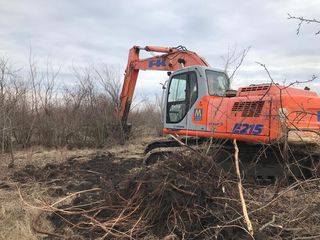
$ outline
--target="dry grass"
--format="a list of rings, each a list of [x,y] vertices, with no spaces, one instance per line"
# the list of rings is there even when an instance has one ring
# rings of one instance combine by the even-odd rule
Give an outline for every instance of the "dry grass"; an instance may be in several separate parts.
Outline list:
[[[16,185],[12,180],[12,176],[15,172],[23,169],[28,165],[33,165],[40,169],[48,164],[59,164],[64,162],[71,157],[77,157],[77,161],[85,161],[106,151],[107,151],[120,157],[140,158],[143,152],[143,144],[151,140],[151,138],[144,138],[132,141],[123,146],[116,146],[98,150],[94,149],[80,149],[75,150],[61,149],[56,150],[39,147],[33,147],[27,150],[14,152],[15,164],[13,168],[8,168],[11,158],[10,154],[0,154],[0,239],[12,240],[25,239],[31,240],[40,238],[32,229],[33,220],[38,219],[35,225],[44,230],[53,232],[50,221],[43,216],[39,217],[40,211],[29,207],[24,204],[19,197]],[[43,198],[52,202],[56,200],[48,195],[44,187],[34,182],[28,183],[23,184],[19,184],[24,198],[31,204],[36,206],[40,203],[35,199]]]
[[[10,162],[10,155],[6,154],[0,155],[0,182],[5,185],[4,189],[0,189],[0,239],[12,240],[29,239],[27,240],[39,239],[39,236],[36,235],[32,228],[33,221],[38,217],[39,211],[28,207],[20,200],[15,183],[11,181],[11,177],[14,172],[24,168],[27,165],[34,165],[40,167],[42,167],[49,163],[60,163],[73,156],[84,156],[84,159],[97,151],[87,149],[70,151],[65,149],[55,150],[48,150],[41,148],[32,148],[25,151],[20,151],[15,153],[15,164],[14,168],[9,168],[7,167]],[[27,183],[22,185],[22,190],[26,199],[32,204],[37,205],[35,194],[50,200],[50,197],[45,194],[45,189],[35,183],[29,184]],[[41,217],[41,221],[37,221],[37,226],[41,227],[41,229],[52,230],[51,224],[45,217]]]
[[[32,216],[31,218],[32,213],[27,210],[20,201],[20,200],[16,192],[11,192],[0,190],[1,197],[0,199],[1,203],[0,212],[0,239],[8,239],[12,240],[23,239],[28,239],[32,240],[34,239],[38,239],[34,234],[30,225]]]
[[[56,150],[41,148],[43,147],[33,147],[29,149],[22,151],[18,151],[14,153],[15,161],[15,165],[13,169],[9,169],[9,173],[7,167],[11,160],[9,154],[4,154],[0,155],[0,173],[6,172],[5,176],[19,169],[23,168],[27,165],[34,165],[40,167],[42,167],[49,163],[59,163],[63,162],[68,158],[76,156],[87,156],[96,152],[97,151],[93,149],[69,150],[64,148]]]

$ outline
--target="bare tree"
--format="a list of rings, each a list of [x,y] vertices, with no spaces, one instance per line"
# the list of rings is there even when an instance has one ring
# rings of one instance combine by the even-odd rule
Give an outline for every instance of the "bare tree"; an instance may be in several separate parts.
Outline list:
[[[0,109],[1,115],[0,119],[1,127],[1,138],[0,136],[1,144],[1,151],[2,153],[6,152],[10,152],[11,156],[11,161],[9,166],[13,166],[14,164],[13,141],[14,137],[14,130],[15,126],[14,121],[14,115],[16,107],[20,98],[24,91],[21,91],[20,85],[17,79],[17,74],[13,71],[9,65],[9,60],[1,57],[0,62]]]
[[[240,68],[251,47],[248,47],[239,52],[236,46],[232,47],[228,47],[228,51],[225,57],[224,55],[222,58],[224,62],[224,71],[228,73],[229,77],[226,88],[227,87],[229,89],[233,80],[234,79],[236,74]]]
[[[106,64],[100,71],[96,69],[95,68],[96,78],[106,93],[111,99],[113,104],[116,109],[119,109],[120,101],[119,103],[120,98],[121,82],[120,77],[117,71],[113,68],[107,65]]]
[[[297,36],[300,32],[300,28],[301,29],[303,23],[308,24],[320,24],[320,21],[314,18],[313,19],[302,17],[304,16],[300,17],[292,16],[292,15],[288,13],[288,19],[293,20],[298,20],[299,22],[298,27],[296,31]],[[320,34],[320,30],[317,30],[315,33],[315,35],[319,35]]]
[[[108,144],[119,142],[119,130],[114,126],[119,125],[116,113],[119,106],[121,83],[120,75],[115,68],[106,65],[98,68],[92,66],[83,68],[73,68],[76,83],[62,87],[58,85],[57,80],[60,76],[60,68],[55,69],[49,60],[43,69],[37,62],[30,49],[28,66],[27,71],[13,71],[7,58],[0,58],[0,149],[1,153],[11,152],[13,157],[13,148],[27,148],[36,145],[48,147],[102,147]],[[131,110],[140,115],[156,114],[152,107]],[[137,122],[137,125],[145,123]]]

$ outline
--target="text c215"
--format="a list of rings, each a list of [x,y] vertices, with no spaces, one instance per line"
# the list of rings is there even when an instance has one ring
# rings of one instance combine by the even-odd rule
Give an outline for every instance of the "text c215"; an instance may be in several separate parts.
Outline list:
[[[256,135],[260,135],[262,132],[264,125],[262,124],[254,124],[240,123],[236,123],[233,128],[232,133],[239,134],[245,134]]]

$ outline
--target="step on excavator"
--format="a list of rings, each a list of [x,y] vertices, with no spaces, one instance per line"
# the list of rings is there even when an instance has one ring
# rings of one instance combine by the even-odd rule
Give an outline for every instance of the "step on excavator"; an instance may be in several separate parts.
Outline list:
[[[320,175],[320,153],[319,149],[320,129],[320,98],[316,92],[310,91],[307,87],[305,90],[273,83],[263,84],[253,84],[240,88],[236,91],[230,89],[230,80],[226,72],[210,67],[204,58],[182,46],[172,48],[151,46],[141,47],[135,46],[130,49],[120,100],[120,106],[118,110],[118,117],[123,130],[129,131],[128,117],[138,76],[139,70],[148,70],[167,71],[169,78],[165,87],[163,113],[164,134],[175,137],[152,142],[145,149],[145,164],[151,163],[161,155],[181,150],[181,143],[198,147],[210,141],[210,146],[213,160],[218,162],[226,171],[233,172],[233,148],[232,140],[237,140],[240,152],[239,157],[243,174],[247,180],[262,181],[274,181],[283,176],[293,179],[309,178]],[[150,52],[154,55],[149,58],[139,59],[140,50]]]

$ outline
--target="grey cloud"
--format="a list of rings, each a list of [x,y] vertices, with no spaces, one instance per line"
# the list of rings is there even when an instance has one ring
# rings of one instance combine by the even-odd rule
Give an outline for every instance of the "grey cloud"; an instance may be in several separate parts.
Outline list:
[[[238,83],[247,84],[256,79],[266,78],[254,61],[259,61],[276,70],[274,74],[281,79],[306,78],[312,74],[319,74],[320,38],[314,36],[314,28],[310,26],[303,26],[301,35],[296,36],[295,31],[297,26],[297,22],[287,20],[287,13],[306,16],[319,17],[320,3],[315,0],[306,2],[286,0],[282,1],[271,0],[262,2],[254,0],[242,1],[231,0],[217,1],[204,0],[194,1],[189,0],[181,1],[158,0],[140,1],[110,0],[104,1],[100,0],[94,1],[80,0],[62,1],[34,0],[24,1],[13,0],[0,2],[0,53],[19,58],[18,61],[26,60],[30,44],[35,54],[40,58],[49,56],[64,66],[62,77],[69,76],[70,72],[68,66],[73,65],[80,66],[104,62],[119,65],[122,70],[125,66],[129,48],[133,45],[153,45],[174,46],[182,44],[202,55],[215,67],[223,67],[221,56],[227,53],[228,46],[236,45],[239,50],[252,45],[252,47],[243,66],[243,70],[237,75]],[[147,79],[143,79],[137,83],[139,90],[144,88],[148,94],[156,91],[156,87],[152,87],[155,80],[150,85]]]

